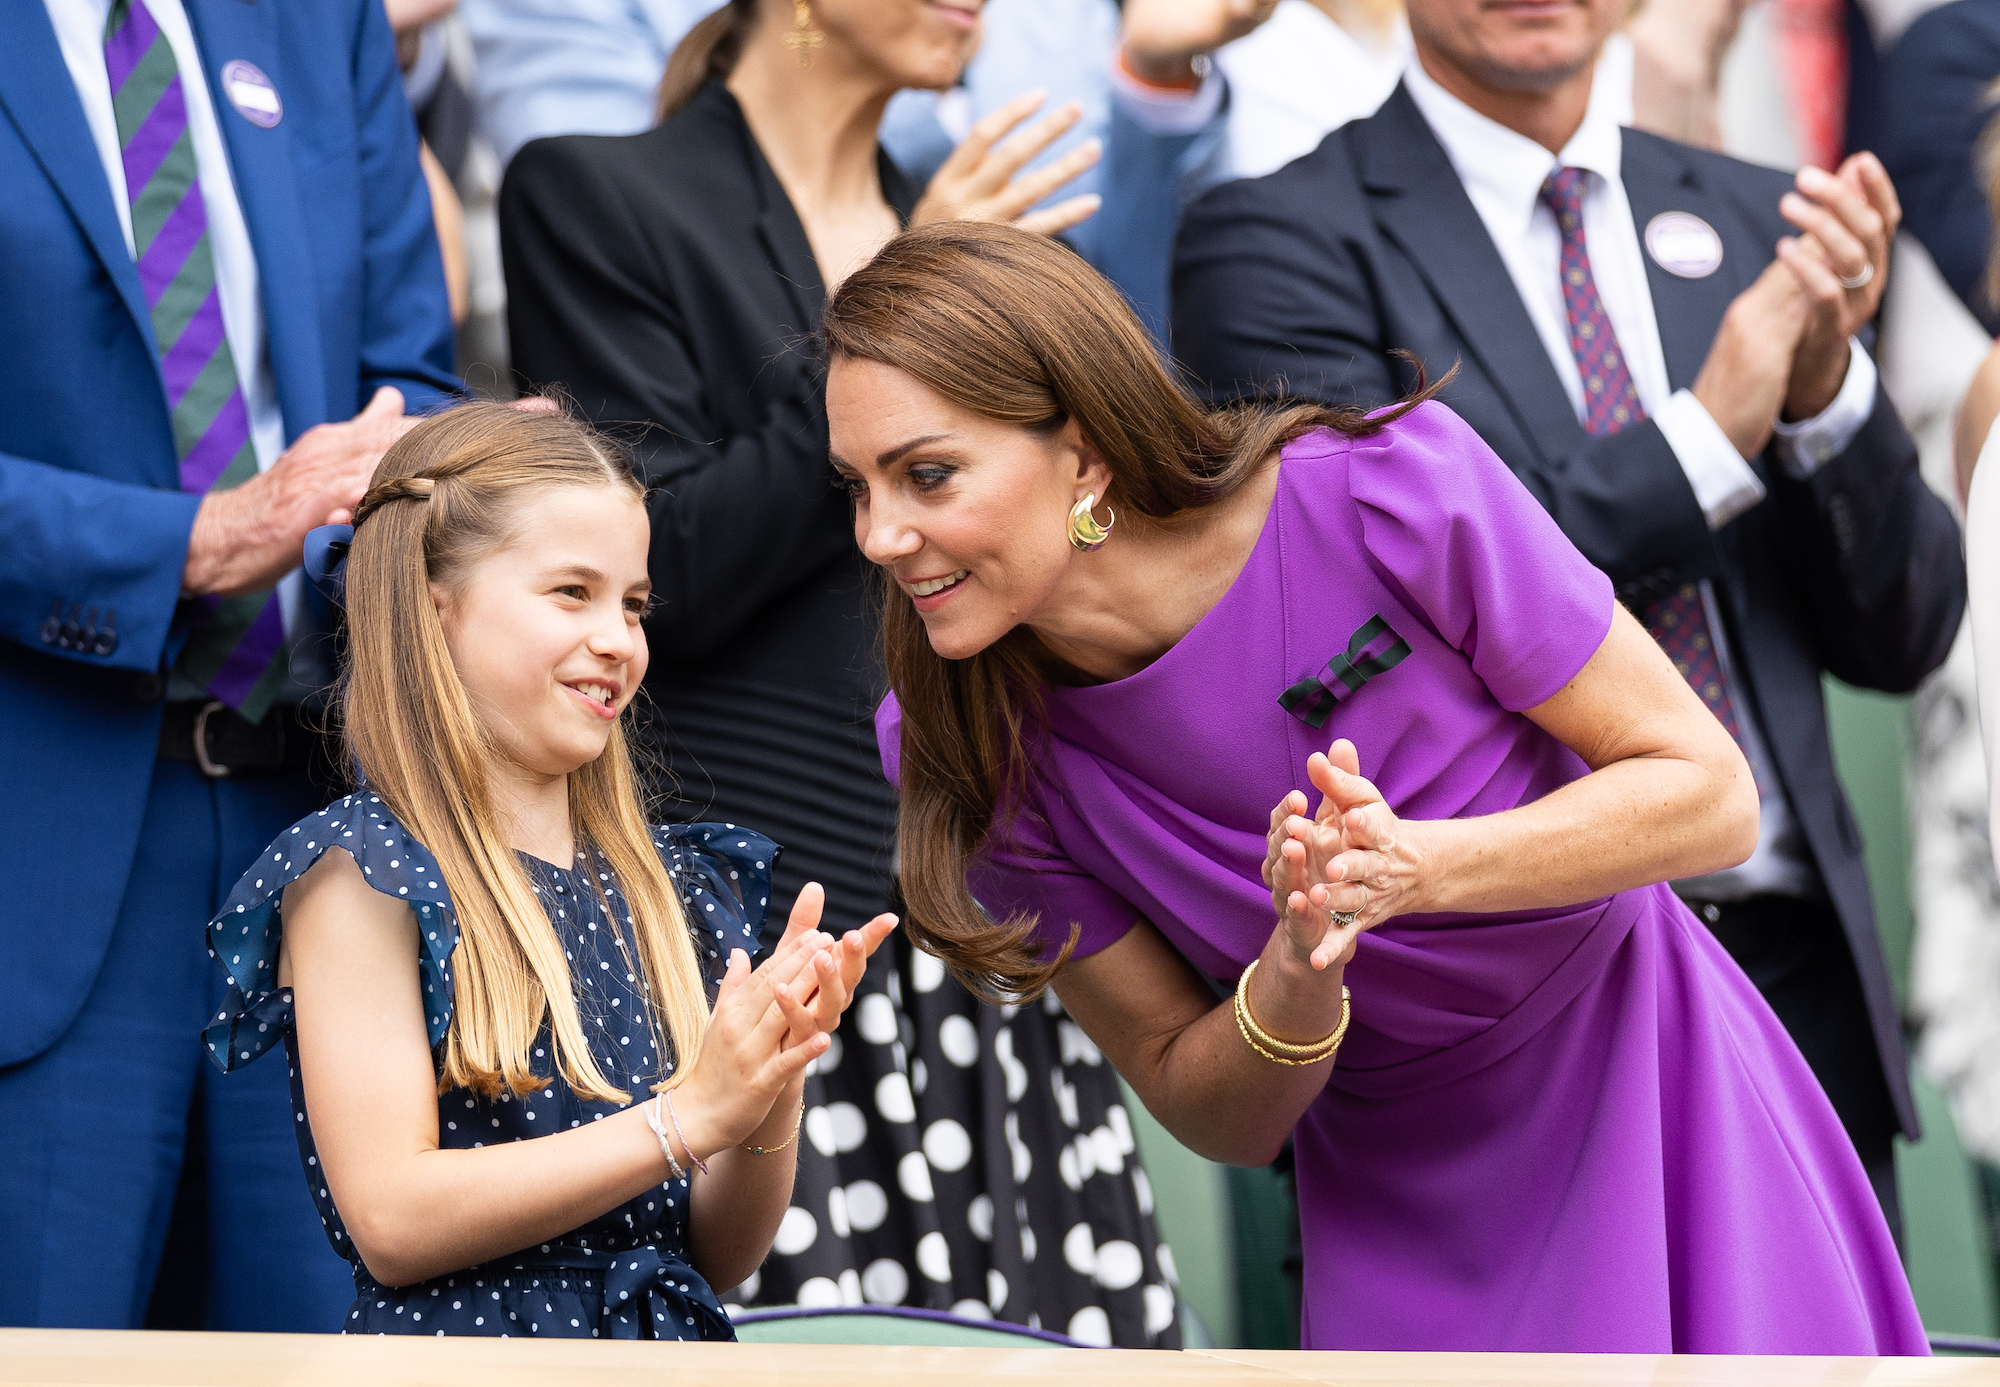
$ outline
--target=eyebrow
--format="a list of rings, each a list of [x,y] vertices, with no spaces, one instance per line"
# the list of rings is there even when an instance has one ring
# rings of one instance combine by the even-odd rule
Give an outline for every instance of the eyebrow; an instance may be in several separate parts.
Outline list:
[[[586,564],[578,563],[558,566],[544,572],[544,582],[565,578],[576,578],[588,583],[604,584],[609,580],[604,573]],[[650,592],[653,586],[649,575],[632,584],[628,589]]]
[[[893,465],[910,452],[927,445],[955,437],[951,431],[945,431],[916,437],[879,454],[876,460],[878,467],[886,468]]]

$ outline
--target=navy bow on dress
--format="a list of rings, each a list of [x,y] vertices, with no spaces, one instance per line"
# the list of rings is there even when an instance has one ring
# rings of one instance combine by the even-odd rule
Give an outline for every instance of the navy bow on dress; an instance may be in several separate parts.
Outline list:
[[[1315,730],[1322,728],[1336,704],[1360,689],[1368,680],[1394,667],[1411,653],[1411,648],[1388,624],[1378,612],[1352,635],[1345,652],[1334,655],[1321,670],[1301,678],[1279,696],[1278,702],[1287,711]]]

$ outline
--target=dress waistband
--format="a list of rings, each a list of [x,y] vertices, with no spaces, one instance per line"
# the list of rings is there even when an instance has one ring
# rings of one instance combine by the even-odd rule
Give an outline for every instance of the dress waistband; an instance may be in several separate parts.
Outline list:
[[[454,1281],[473,1278],[506,1279],[517,1273],[575,1273],[601,1278],[604,1295],[598,1337],[617,1339],[693,1339],[734,1341],[734,1329],[710,1285],[681,1258],[652,1245],[616,1251],[604,1251],[549,1243],[453,1274]],[[357,1289],[368,1295],[370,1287],[361,1284],[367,1275],[357,1267]],[[406,1295],[417,1288],[389,1288],[391,1293]]]

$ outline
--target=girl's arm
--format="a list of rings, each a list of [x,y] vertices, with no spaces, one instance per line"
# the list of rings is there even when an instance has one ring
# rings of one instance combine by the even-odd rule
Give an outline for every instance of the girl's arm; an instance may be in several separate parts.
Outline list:
[[[1565,689],[1526,714],[1591,765],[1592,773],[1531,804],[1479,819],[1399,821],[1356,770],[1353,747],[1336,743],[1337,766],[1315,753],[1308,773],[1326,797],[1313,821],[1304,819],[1306,798],[1296,791],[1274,812],[1266,870],[1280,918],[1251,981],[1249,1007],[1262,1028],[1281,1041],[1305,1043],[1330,1034],[1340,1019],[1342,978],[1359,932],[1398,914],[1501,911],[1568,904],[1741,862],[1756,845],[1757,798],[1748,767],[1728,735],[1635,621],[1620,608],[1599,651]],[[1277,1065],[1253,1052],[1238,1032],[1231,1001],[1217,1005],[1207,985],[1155,929],[1143,922],[1107,949],[1067,965],[1055,984],[1064,1004],[1156,1115],[1185,1145],[1214,1159],[1245,1165],[1267,1164],[1326,1081],[1334,1061],[1296,1068]],[[1330,918],[1334,910],[1358,912],[1345,927]]]
[[[329,851],[285,893],[280,983],[294,988],[297,1038],[306,1104],[329,1188],[368,1271],[385,1285],[405,1285],[466,1268],[566,1233],[669,1179],[665,1158],[639,1107],[546,1137],[468,1150],[438,1149],[438,1097],[420,993],[415,916],[408,906],[372,890],[345,851]],[[703,1158],[743,1140],[767,1120],[779,1095],[796,1093],[801,1071],[829,1042],[818,1032],[786,1047],[793,1024],[775,989],[795,981],[832,942],[813,936],[752,972],[743,956],[732,958],[702,1051],[675,1099],[680,1120]]]

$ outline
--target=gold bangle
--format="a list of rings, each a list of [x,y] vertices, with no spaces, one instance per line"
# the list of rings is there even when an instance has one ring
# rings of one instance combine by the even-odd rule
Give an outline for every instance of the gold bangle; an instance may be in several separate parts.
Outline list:
[[[792,1132],[783,1143],[773,1147],[762,1147],[742,1144],[740,1148],[759,1156],[775,1154],[784,1150],[792,1144],[801,1129],[806,1101],[802,1098],[797,1119]]]
[[[1342,1009],[1339,1023],[1329,1035],[1309,1044],[1299,1045],[1281,1041],[1270,1035],[1257,1023],[1248,1003],[1249,982],[1259,960],[1253,960],[1240,977],[1234,1000],[1234,1011],[1239,1030],[1248,1045],[1263,1057],[1276,1063],[1296,1067],[1310,1066],[1332,1058],[1344,1039],[1351,1017],[1351,993],[1343,984]]]

